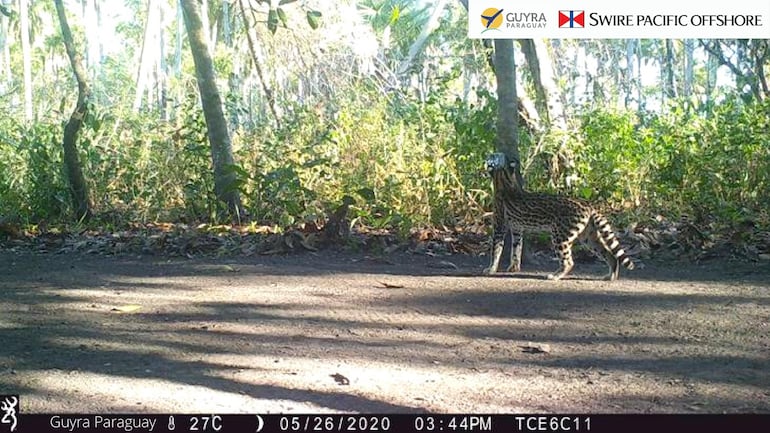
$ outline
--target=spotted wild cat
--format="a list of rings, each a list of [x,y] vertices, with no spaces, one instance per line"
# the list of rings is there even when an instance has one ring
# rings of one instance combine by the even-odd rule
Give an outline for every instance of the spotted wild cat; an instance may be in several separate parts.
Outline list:
[[[520,271],[522,237],[523,231],[545,231],[550,233],[553,246],[561,262],[561,266],[555,273],[548,275],[548,279],[559,280],[573,269],[572,246],[576,240],[584,241],[609,265],[609,273],[604,279],[617,280],[621,264],[630,270],[634,268],[634,264],[621,247],[608,221],[589,204],[581,200],[569,197],[525,191],[515,175],[517,160],[510,161],[503,153],[493,153],[486,160],[487,169],[493,181],[494,197],[494,230],[492,241],[490,265],[484,273],[494,273],[498,271],[503,250],[503,241],[509,230],[513,240],[509,271]]]

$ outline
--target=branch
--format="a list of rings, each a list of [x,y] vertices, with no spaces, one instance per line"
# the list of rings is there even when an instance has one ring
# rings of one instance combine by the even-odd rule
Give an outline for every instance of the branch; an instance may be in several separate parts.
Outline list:
[[[702,39],[699,39],[699,41],[705,50],[717,58],[721,65],[727,66],[731,71],[731,72],[737,76],[745,76],[742,72],[724,56],[724,53],[720,50],[718,50],[714,47],[710,46],[710,44]]]
[[[407,57],[401,62],[397,70],[397,76],[403,76],[410,70],[415,59],[422,50],[430,34],[438,27],[440,18],[445,7],[446,0],[438,0],[432,13],[429,19],[424,26],[421,32],[414,43],[410,47]]]
[[[249,30],[250,28],[242,0],[238,0],[239,6],[244,24],[249,50],[252,56],[252,60],[263,89],[268,101],[268,105],[275,119],[276,127],[280,129],[280,120],[275,105],[275,98],[273,93],[268,86],[260,65],[258,61],[251,34]],[[250,9],[252,13],[252,17],[256,22],[256,18],[254,15],[254,10]]]

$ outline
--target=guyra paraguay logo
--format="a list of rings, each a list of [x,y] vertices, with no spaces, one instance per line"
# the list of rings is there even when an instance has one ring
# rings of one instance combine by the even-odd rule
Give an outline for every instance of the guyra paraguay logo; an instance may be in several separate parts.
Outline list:
[[[536,12],[509,12],[503,15],[504,9],[488,8],[481,13],[481,22],[485,29],[481,32],[482,34],[491,30],[498,30],[505,22],[505,28],[511,29],[538,28],[544,28],[546,24],[546,18],[544,13]]]
[[[481,23],[486,28],[482,32],[482,34],[490,30],[495,30],[499,28],[502,24],[503,20],[503,9],[487,8],[482,12],[481,17]]]

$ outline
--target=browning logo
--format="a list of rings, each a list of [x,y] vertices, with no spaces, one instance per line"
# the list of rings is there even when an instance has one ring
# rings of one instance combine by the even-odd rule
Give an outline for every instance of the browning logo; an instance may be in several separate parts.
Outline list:
[[[0,418],[0,424],[10,426],[10,432],[14,432],[17,427],[17,414],[19,410],[19,399],[17,395],[0,395],[0,412],[2,412],[2,418]]]

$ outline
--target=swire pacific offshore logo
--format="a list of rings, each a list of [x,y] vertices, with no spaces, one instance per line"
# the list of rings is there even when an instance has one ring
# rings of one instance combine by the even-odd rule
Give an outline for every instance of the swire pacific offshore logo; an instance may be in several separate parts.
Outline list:
[[[493,30],[497,30],[502,25],[503,21],[503,9],[491,8],[487,8],[482,12],[481,17],[481,22],[485,29],[481,32],[482,34],[488,31]]]
[[[559,28],[584,28],[585,20],[585,12],[582,10],[559,10],[558,20]]]

